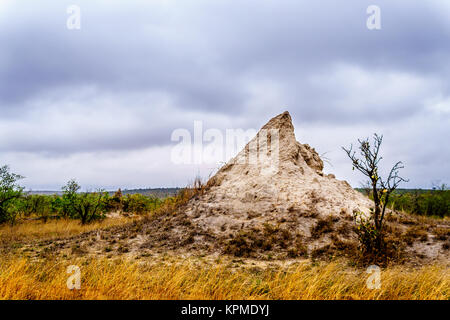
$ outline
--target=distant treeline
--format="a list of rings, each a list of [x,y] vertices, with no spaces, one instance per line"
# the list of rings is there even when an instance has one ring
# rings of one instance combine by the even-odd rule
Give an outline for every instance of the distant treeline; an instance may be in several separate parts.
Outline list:
[[[73,181],[66,185],[62,194],[25,194],[15,200],[15,209],[17,217],[47,220],[50,218],[61,218],[78,219],[84,224],[105,217],[106,214],[112,212],[119,212],[127,214],[141,214],[148,213],[159,208],[164,201],[164,199],[153,196],[148,196],[138,193],[128,194],[124,195],[120,189],[113,194],[103,191],[79,193],[79,186]]]
[[[45,221],[51,218],[59,218],[78,219],[83,224],[105,217],[107,213],[118,212],[125,214],[137,214],[150,213],[165,204],[170,204],[173,200],[172,194],[176,193],[176,188],[129,190],[124,194],[120,189],[113,193],[100,190],[93,192],[80,192],[81,186],[74,180],[69,181],[59,192],[24,192],[22,187],[17,183],[22,177],[16,174],[11,173],[8,166],[2,166],[0,170],[0,224],[6,222],[13,224],[18,218],[29,219],[41,219]]]
[[[191,188],[180,189],[176,188],[163,188],[128,190],[124,192],[120,189],[115,192],[100,190],[93,192],[80,192],[81,186],[74,180],[68,181],[66,185],[62,187],[60,192],[52,191],[25,192],[19,181],[24,177],[11,171],[8,165],[0,166],[0,224],[8,222],[13,225],[18,218],[33,219],[41,219],[45,221],[50,218],[57,218],[78,219],[83,224],[105,217],[107,213],[118,212],[125,214],[132,213],[136,214],[151,213],[160,209],[173,210],[180,202],[185,203],[192,194],[189,189],[202,189],[195,185]]]
[[[121,191],[123,195],[134,194],[140,194],[145,196],[152,197],[162,198],[171,197],[177,195],[182,188],[144,188],[140,189],[125,189]],[[27,192],[28,194],[33,195],[61,195],[64,193],[61,191],[34,191],[32,190]],[[115,194],[116,190],[112,191],[105,191],[111,196]]]
[[[419,215],[441,217],[448,217],[450,214],[450,190],[444,185],[439,188],[431,189],[398,189],[392,194],[389,207],[395,210],[399,210],[410,213]],[[357,188],[358,191],[362,192],[371,197],[371,193],[369,189]]]

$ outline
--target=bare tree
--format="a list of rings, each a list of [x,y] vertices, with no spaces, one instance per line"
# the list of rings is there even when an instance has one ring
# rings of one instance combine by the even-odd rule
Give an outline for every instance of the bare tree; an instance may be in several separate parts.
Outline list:
[[[383,135],[374,134],[373,145],[370,145],[369,138],[363,139],[365,140],[358,139],[359,147],[359,156],[353,149],[353,145],[351,145],[349,149],[342,147],[352,161],[354,171],[355,168],[369,178],[368,184],[370,184],[373,197],[374,204],[373,219],[375,228],[380,235],[381,233],[383,225],[383,221],[391,193],[398,187],[401,182],[407,182],[408,180],[399,176],[399,170],[405,167],[403,165],[400,161],[395,164],[390,171],[386,179],[383,179],[379,174],[379,162],[383,159],[379,155],[380,147],[383,140]]]

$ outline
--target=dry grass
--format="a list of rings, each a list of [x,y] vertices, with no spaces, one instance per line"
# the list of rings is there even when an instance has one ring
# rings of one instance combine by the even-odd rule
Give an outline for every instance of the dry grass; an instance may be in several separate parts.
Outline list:
[[[247,268],[233,269],[225,264],[208,265],[195,260],[186,260],[168,264],[151,264],[119,260],[94,260],[52,261],[31,262],[25,259],[15,257],[4,259],[0,265],[0,299],[450,299],[450,282],[448,270],[445,266],[427,266],[420,269],[408,269],[399,266],[381,270],[381,289],[375,290],[366,289],[367,275],[364,270],[351,268],[340,262],[316,265],[305,263],[278,269],[255,270]],[[69,276],[65,269],[72,264],[81,266],[81,290],[72,290],[67,289],[66,282]]]
[[[107,218],[103,220],[95,221],[89,224],[83,225],[77,220],[67,219],[48,220],[47,222],[36,220],[23,220],[12,226],[7,224],[0,225],[0,242],[9,242],[33,240],[50,240],[63,237],[69,237],[95,230],[99,230],[132,222],[133,221],[143,219],[145,215],[140,216],[126,217]],[[186,204],[193,197],[203,194],[205,186],[198,177],[196,178],[191,186],[181,190],[177,196],[173,197],[169,197],[165,199],[158,209],[146,214],[158,215],[166,213],[172,213],[178,208]]]
[[[10,242],[34,240],[38,239],[43,240],[49,240],[64,237],[68,237],[94,230],[102,229],[127,223],[140,218],[109,218],[95,222],[82,226],[78,220],[63,219],[59,220],[51,220],[46,222],[38,221],[25,221],[12,226],[6,224],[0,225],[0,242]]]
[[[333,225],[335,221],[333,221],[333,217],[329,216],[331,217],[317,219],[319,220],[317,222],[311,229],[311,236],[313,239],[317,239],[321,237],[323,234],[332,232],[333,230]]]
[[[169,262],[164,258],[154,256],[151,261],[141,257],[139,261],[120,258],[67,258],[51,256],[43,260],[24,258],[18,251],[11,251],[7,245],[4,254],[0,254],[0,299],[226,299],[363,299],[450,299],[450,278],[448,265],[428,265],[416,269],[401,265],[386,267],[381,274],[381,289],[371,290],[366,287],[368,275],[363,268],[350,267],[344,260],[326,263],[298,262],[288,267],[267,267],[270,262],[258,264],[257,268],[241,267],[225,262],[214,262],[201,258],[192,258],[185,260],[178,258]],[[70,237],[87,232],[125,224],[131,222],[131,218],[110,218],[83,226],[76,220],[52,220],[45,223],[37,221],[27,221],[14,226],[0,225],[0,243],[11,244],[39,240],[51,240]],[[302,239],[281,229],[265,226],[264,230],[242,239],[252,248],[285,247],[290,257],[302,256]],[[194,197],[201,195],[205,187],[195,183],[193,188],[186,189],[176,197],[168,199],[155,214],[171,213]],[[70,264],[81,267],[81,290],[69,290],[65,284],[70,275],[65,272]],[[448,229],[441,226],[434,231],[437,238],[448,239]],[[408,230],[411,237],[423,236],[416,224],[412,224]],[[326,232],[328,223],[324,223],[316,230],[319,236]],[[334,239],[334,245],[340,247],[345,243]],[[128,247],[119,247],[119,252],[128,252]]]

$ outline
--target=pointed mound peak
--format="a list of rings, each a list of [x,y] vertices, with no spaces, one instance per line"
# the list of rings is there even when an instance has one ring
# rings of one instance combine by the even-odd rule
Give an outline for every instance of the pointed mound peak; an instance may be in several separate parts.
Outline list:
[[[260,132],[265,130],[269,131],[274,129],[278,131],[279,135],[279,144],[280,158],[281,162],[292,162],[299,166],[304,161],[308,166],[321,175],[323,168],[323,163],[315,149],[306,144],[302,144],[296,140],[291,116],[287,110],[271,119],[267,124],[263,126]]]
[[[294,128],[290,114],[286,111],[276,116],[266,123],[252,140],[232,159],[225,165],[208,181],[207,185],[211,187],[220,185],[228,180],[233,181],[238,180],[245,184],[252,185],[255,177],[264,177],[265,181],[271,177],[275,179],[279,179],[281,175],[297,175],[298,177],[316,175],[322,176],[323,163],[316,151],[308,145],[299,143],[295,137]]]
[[[270,129],[277,129],[281,130],[283,129],[287,129],[293,132],[294,128],[292,123],[292,119],[288,111],[286,111],[276,116],[267,122],[262,128],[267,130]]]

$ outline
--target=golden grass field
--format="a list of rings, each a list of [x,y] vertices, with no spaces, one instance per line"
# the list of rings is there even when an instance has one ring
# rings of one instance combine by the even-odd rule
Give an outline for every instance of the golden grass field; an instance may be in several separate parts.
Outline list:
[[[431,265],[415,268],[399,265],[381,269],[381,289],[368,289],[366,283],[368,276],[365,269],[352,266],[345,260],[315,263],[308,260],[298,261],[288,265],[278,266],[268,263],[256,266],[240,265],[224,258],[220,262],[197,257],[185,258],[179,257],[163,258],[153,257],[137,260],[129,258],[67,258],[30,259],[10,252],[4,252],[0,257],[0,299],[445,299],[450,299],[450,276],[445,265]],[[42,240],[75,235],[84,232],[120,224],[130,220],[122,219],[107,219],[101,222],[84,226],[75,221],[56,220],[45,223],[35,222],[21,223],[13,227],[5,225],[0,228],[0,241],[6,242]],[[81,290],[69,290],[66,283],[70,275],[66,272],[69,265],[78,265],[81,271]]]
[[[68,237],[90,231],[108,228],[109,227],[120,225],[133,221],[133,219],[121,217],[122,218],[110,218],[83,225],[77,220],[68,219],[50,220],[44,223],[40,221],[29,221],[16,224],[12,226],[7,224],[0,225],[0,241],[12,242],[17,241],[42,239],[49,240],[64,237]]]
[[[367,275],[364,270],[349,267],[343,262],[320,263],[314,266],[307,262],[284,268],[260,270],[256,271],[248,268],[235,269],[225,265],[202,265],[199,261],[187,260],[171,263],[159,263],[155,265],[123,260],[100,260],[49,261],[31,262],[26,259],[14,258],[2,261],[0,268],[0,299],[250,299],[430,299],[448,299],[450,294],[450,280],[446,268],[438,266],[428,266],[415,270],[407,270],[400,266],[381,270],[381,289],[368,289],[366,285]],[[66,272],[69,265],[78,265],[81,271],[81,290],[69,290],[66,283],[69,276]]]

